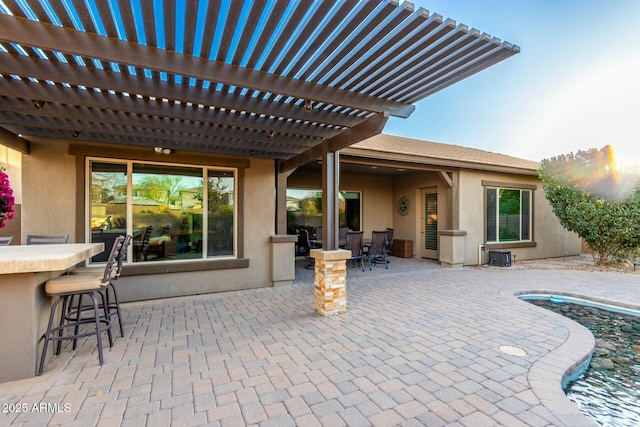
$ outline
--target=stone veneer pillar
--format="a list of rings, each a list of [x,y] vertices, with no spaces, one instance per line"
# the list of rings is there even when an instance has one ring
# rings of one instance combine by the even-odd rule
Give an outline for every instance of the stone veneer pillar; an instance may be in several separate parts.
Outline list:
[[[347,301],[346,282],[346,260],[351,257],[351,251],[345,250],[340,250],[326,251],[313,249],[310,254],[315,260],[315,311],[321,315],[326,317],[345,313]]]

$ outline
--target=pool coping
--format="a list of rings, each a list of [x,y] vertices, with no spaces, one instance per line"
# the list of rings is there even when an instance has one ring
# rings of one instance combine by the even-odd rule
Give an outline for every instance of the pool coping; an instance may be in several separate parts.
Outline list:
[[[549,315],[562,323],[568,330],[567,340],[559,347],[551,351],[533,363],[529,371],[527,378],[533,393],[537,396],[541,403],[549,409],[566,425],[573,425],[580,426],[588,422],[592,425],[598,425],[595,421],[585,415],[566,395],[563,388],[567,380],[587,369],[595,349],[595,338],[589,330],[579,323],[560,314],[541,308],[547,311]],[[598,308],[603,305],[637,311],[640,307],[598,297],[592,297],[582,294],[558,291],[537,290],[535,291],[519,291],[513,294],[517,298],[522,301],[526,301],[522,296],[533,296],[546,297],[559,296],[586,301]]]

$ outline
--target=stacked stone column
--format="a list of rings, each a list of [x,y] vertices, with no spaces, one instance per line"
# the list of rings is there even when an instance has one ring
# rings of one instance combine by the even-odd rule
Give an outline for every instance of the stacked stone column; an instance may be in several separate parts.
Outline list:
[[[331,316],[345,313],[347,303],[346,280],[346,260],[351,257],[351,252],[346,250],[322,251],[324,250],[312,250],[311,255],[315,260],[315,308],[316,312],[324,316]]]

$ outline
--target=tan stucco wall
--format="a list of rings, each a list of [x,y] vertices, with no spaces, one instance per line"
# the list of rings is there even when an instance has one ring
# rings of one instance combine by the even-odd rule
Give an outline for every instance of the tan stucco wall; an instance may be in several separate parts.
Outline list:
[[[438,229],[442,230],[451,228],[450,200],[451,192],[438,175],[433,172],[415,172],[398,176],[394,180],[393,209],[394,239],[412,240],[414,256],[421,257],[420,247],[422,243],[422,227],[424,204],[422,200],[422,190],[426,189],[437,188],[438,196]],[[399,199],[404,196],[410,200],[410,210],[408,215],[404,216],[400,215],[398,208]]]
[[[67,146],[66,142],[50,141],[44,142],[32,141],[30,145],[30,154],[22,155],[22,243],[25,244],[27,234],[69,234],[69,242],[73,243],[78,241],[75,234],[76,218],[76,179],[75,158],[67,154]]]
[[[532,247],[507,249],[512,251],[518,260],[575,255],[581,253],[581,246],[579,237],[574,233],[569,232],[563,228],[553,213],[552,209],[545,197],[541,182],[536,177],[532,177],[483,172],[463,171],[460,175],[460,229],[468,232],[465,241],[465,265],[478,264],[478,246],[484,244],[484,188],[481,182],[485,180],[516,184],[537,185],[534,195],[534,207],[533,211],[534,219],[533,229],[536,246]]]
[[[350,175],[345,175],[341,180],[341,189],[349,191],[362,191],[362,221],[364,234],[365,238],[370,238],[373,230],[384,230],[388,227],[393,227],[393,206],[392,202],[393,192],[393,184],[391,179],[378,176]]]
[[[119,278],[118,287],[123,301],[271,286],[270,237],[275,234],[275,189],[274,164],[272,160],[251,159],[249,167],[244,169],[243,178],[238,185],[243,187],[240,192],[244,205],[242,216],[237,223],[244,225],[242,229],[244,258],[249,260],[249,268],[217,269],[219,270],[143,275]],[[49,140],[45,142],[31,142],[31,153],[23,156],[23,244],[27,234],[70,234],[70,242],[77,242],[75,232],[76,222],[83,219],[85,206],[76,206],[76,157],[68,154],[68,143]]]

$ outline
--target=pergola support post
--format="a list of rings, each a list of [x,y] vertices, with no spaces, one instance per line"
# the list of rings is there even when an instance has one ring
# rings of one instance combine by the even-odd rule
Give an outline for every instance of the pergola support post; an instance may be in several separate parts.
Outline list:
[[[323,238],[323,250],[334,250],[338,249],[338,232],[339,210],[339,200],[338,196],[339,188],[339,151],[332,152],[324,151],[322,159],[322,171],[323,191],[322,195],[323,199],[323,217],[322,221],[324,233]]]
[[[284,172],[279,172],[279,163],[277,160],[275,163],[276,209],[276,225],[275,223],[276,234],[280,235],[284,235],[288,234],[287,225],[287,210],[286,201],[287,179],[296,169],[292,169]]]

